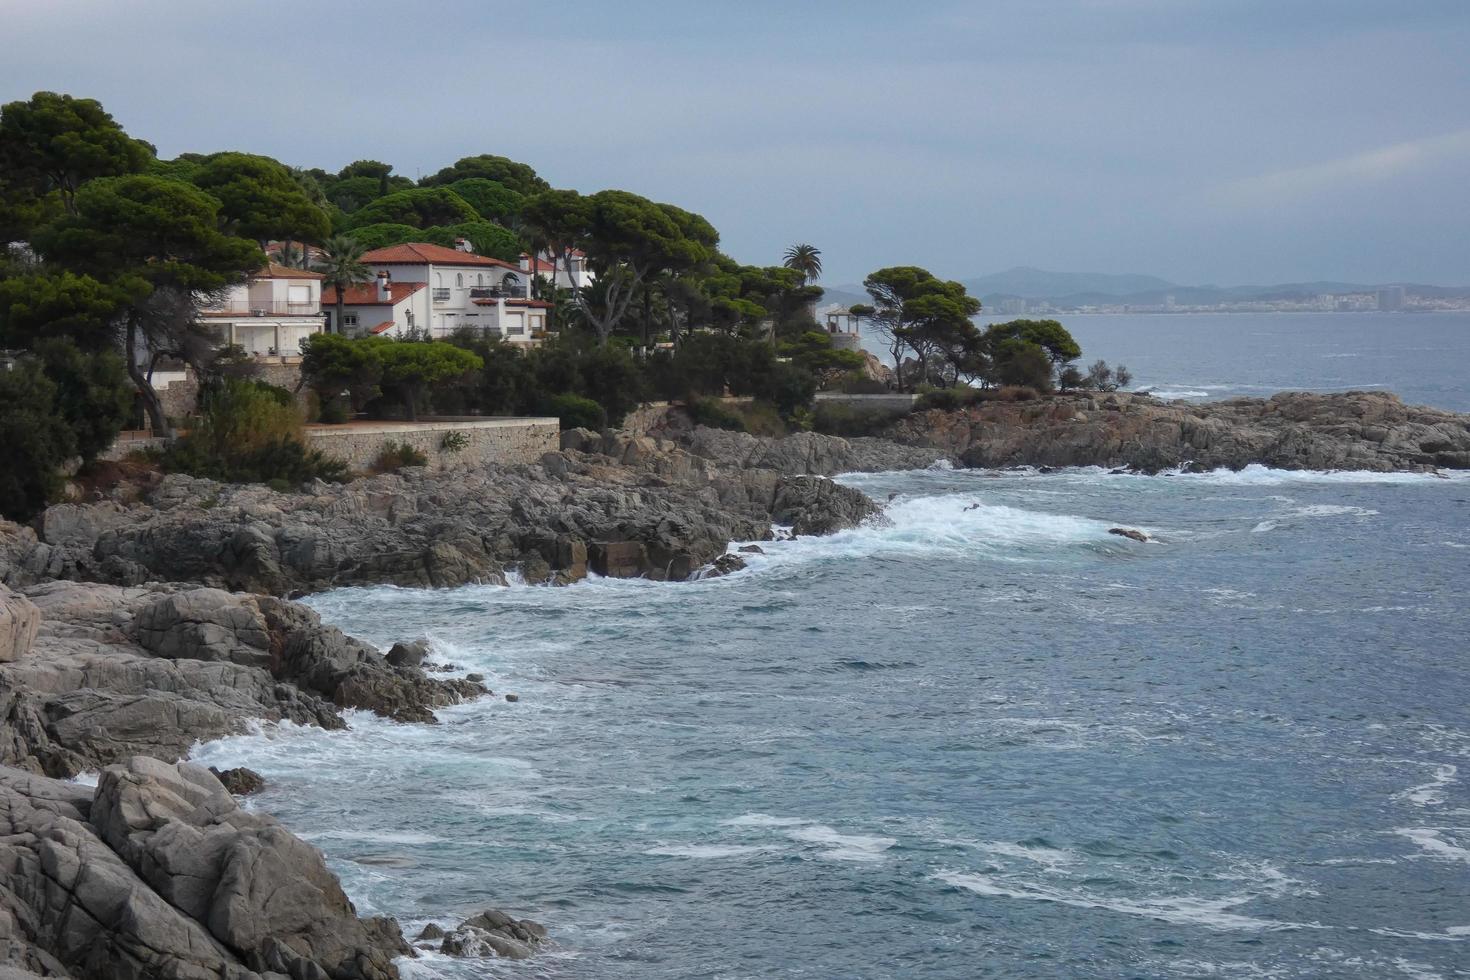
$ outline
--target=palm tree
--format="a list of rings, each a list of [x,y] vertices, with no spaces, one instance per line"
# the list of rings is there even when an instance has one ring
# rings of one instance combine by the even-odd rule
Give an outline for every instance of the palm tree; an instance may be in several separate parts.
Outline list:
[[[314,270],[324,275],[323,285],[335,288],[337,297],[336,304],[335,332],[342,333],[344,298],[345,291],[352,286],[374,281],[374,272],[361,261],[366,249],[354,239],[344,235],[338,235],[330,238],[323,244],[321,258]]]
[[[276,256],[277,264],[291,268],[297,268],[304,269],[308,267],[307,257],[305,249],[287,240],[281,244]]]
[[[802,273],[804,284],[819,279],[822,271],[821,251],[811,244],[802,243],[789,247],[784,254],[784,266]]]

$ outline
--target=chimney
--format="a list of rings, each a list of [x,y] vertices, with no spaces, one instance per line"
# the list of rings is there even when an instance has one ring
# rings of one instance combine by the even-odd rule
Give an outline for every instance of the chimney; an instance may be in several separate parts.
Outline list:
[[[377,273],[376,283],[377,285],[377,297],[379,302],[386,302],[390,301],[391,295],[391,276],[389,272],[385,270]]]

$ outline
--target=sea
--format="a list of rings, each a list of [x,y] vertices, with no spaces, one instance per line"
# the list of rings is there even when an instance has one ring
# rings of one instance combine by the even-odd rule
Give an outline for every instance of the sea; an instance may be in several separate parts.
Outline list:
[[[257,768],[269,787],[250,801],[323,850],[360,912],[396,915],[409,936],[491,906],[545,923],[555,941],[530,961],[456,960],[431,952],[402,965],[407,978],[1189,978],[1456,977],[1470,971],[1470,478],[1284,471],[1252,466],[1240,472],[1136,476],[1085,468],[1055,472],[932,470],[841,477],[886,504],[886,521],[829,536],[765,543],[744,572],[685,584],[595,578],[570,587],[348,588],[308,599],[325,620],[381,646],[422,636],[460,673],[482,673],[497,695],[441,711],[438,725],[401,725],[353,712],[346,732],[276,725],[197,748],[200,763]],[[1130,365],[1138,383],[1198,399],[1285,389],[1383,388],[1429,404],[1470,411],[1470,316],[1093,317],[1064,320],[1090,354]],[[1147,544],[1108,533],[1114,526],[1146,530]]]

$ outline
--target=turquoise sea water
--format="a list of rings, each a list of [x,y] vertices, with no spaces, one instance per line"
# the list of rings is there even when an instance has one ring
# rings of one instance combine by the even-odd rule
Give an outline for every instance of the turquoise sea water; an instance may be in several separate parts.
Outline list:
[[[554,950],[525,963],[424,958],[405,967],[411,977],[689,978],[1453,977],[1470,968],[1470,479],[1290,473],[1253,468],[1242,473],[1141,477],[1101,473],[934,471],[844,478],[889,504],[890,525],[770,545],[744,573],[684,585],[598,579],[569,588],[351,589],[313,598],[324,618],[380,645],[427,634],[442,657],[522,700],[489,699],[443,711],[440,726],[401,726],[358,714],[347,733],[277,727],[200,748],[202,762],[257,767],[271,783],[257,803],[324,850],[360,909],[399,916],[409,933],[492,905],[546,922],[557,941]],[[1114,525],[1146,528],[1158,542],[1141,545],[1106,533]]]

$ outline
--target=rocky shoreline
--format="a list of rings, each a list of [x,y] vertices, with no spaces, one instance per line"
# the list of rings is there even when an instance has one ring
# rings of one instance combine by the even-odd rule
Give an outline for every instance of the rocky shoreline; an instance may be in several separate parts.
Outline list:
[[[409,642],[385,654],[321,622],[313,611],[285,597],[350,585],[453,586],[471,582],[569,584],[588,574],[681,581],[742,568],[729,543],[769,539],[776,523],[799,535],[832,533],[882,516],[864,494],[822,478],[842,472],[921,468],[941,461],[968,466],[1107,466],[1143,471],[1264,465],[1288,468],[1427,471],[1470,467],[1470,417],[1404,405],[1391,395],[1352,392],[1190,406],[1129,394],[1075,395],[910,415],[876,438],[844,439],[808,433],[773,439],[691,426],[679,413],[664,413],[635,432],[572,431],[538,465],[441,474],[415,470],[289,493],[175,477],[121,484],[94,500],[53,506],[31,527],[0,523],[0,794],[9,828],[0,846],[0,980],[21,976],[388,980],[411,949],[392,920],[359,918],[319,854],[266,816],[240,809],[215,774],[180,761],[195,744],[272,720],[343,728],[345,709],[367,710],[404,723],[435,723],[433,709],[490,693],[476,679],[433,676],[425,647]],[[546,937],[540,926],[488,910],[418,940],[453,955],[529,955]],[[100,771],[96,791],[65,779]]]

